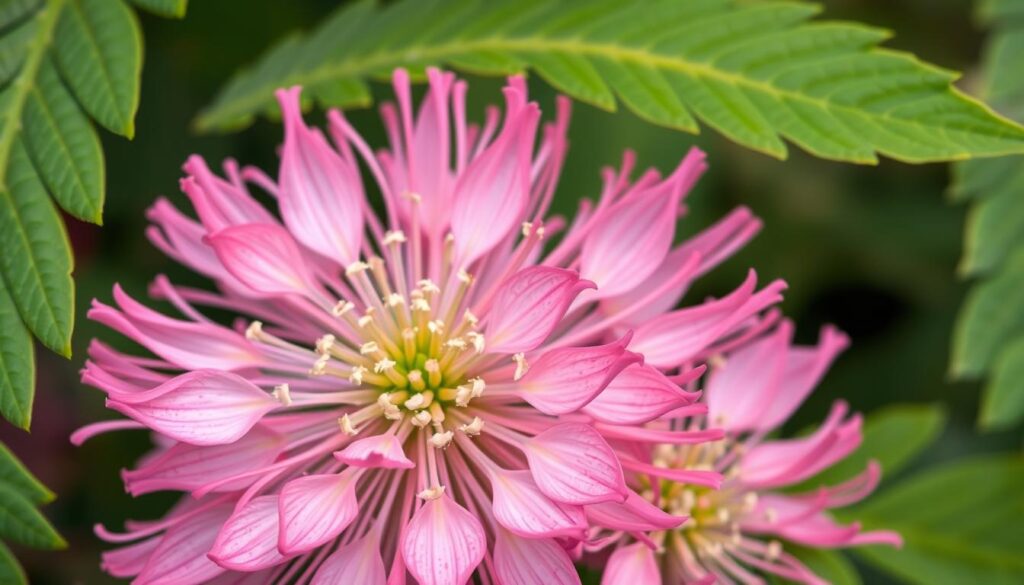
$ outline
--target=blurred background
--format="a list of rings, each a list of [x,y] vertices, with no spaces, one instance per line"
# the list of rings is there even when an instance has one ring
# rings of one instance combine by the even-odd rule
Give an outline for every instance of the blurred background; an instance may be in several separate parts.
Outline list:
[[[799,339],[812,343],[823,323],[835,323],[851,335],[854,343],[791,425],[794,430],[821,419],[832,400],[842,396],[856,409],[869,412],[883,404],[941,402],[951,417],[943,437],[916,463],[917,467],[963,455],[1020,447],[1020,432],[976,435],[977,385],[949,382],[946,375],[951,327],[967,286],[955,278],[965,209],[947,202],[948,168],[944,165],[908,166],[885,160],[877,167],[858,167],[816,160],[795,151],[785,163],[739,148],[709,134],[696,137],[654,127],[624,112],[612,115],[584,105],[576,105],[570,135],[572,145],[559,192],[557,211],[571,215],[579,198],[598,194],[600,166],[617,164],[625,147],[637,150],[640,164],[669,171],[693,143],[707,150],[712,167],[689,198],[684,233],[692,233],[738,205],[746,205],[765,220],[765,229],[742,253],[704,279],[687,300],[724,292],[739,283],[748,267],[756,267],[763,281],[780,276],[791,284],[782,308],[797,322]],[[92,298],[109,301],[112,284],[119,281],[133,295],[142,296],[155,274],[164,273],[180,284],[199,281],[164,257],[144,239],[144,210],[161,194],[187,209],[177,186],[181,164],[189,153],[203,154],[214,167],[228,155],[276,174],[281,127],[264,120],[238,135],[198,136],[190,131],[190,120],[237,68],[254,60],[273,41],[292,30],[310,28],[336,5],[326,0],[291,2],[222,0],[192,3],[184,22],[142,16],[146,55],[136,139],[132,143],[103,132],[108,184],[105,225],[102,229],[67,219],[75,248],[78,315],[74,358],[68,362],[48,352],[39,352],[39,383],[32,435],[0,424],[0,436],[59,497],[43,510],[71,545],[60,553],[18,550],[33,583],[114,583],[99,570],[99,553],[104,547],[91,533],[95,522],[120,531],[126,518],[150,519],[160,516],[173,499],[162,493],[134,499],[125,494],[118,474],[149,447],[143,433],[105,434],[78,449],[70,445],[67,435],[79,426],[112,416],[104,410],[101,394],[77,382],[88,342],[95,336],[124,347],[123,339],[83,318]],[[983,35],[971,22],[971,2],[964,0],[827,0],[824,17],[857,20],[897,31],[889,46],[908,50],[935,64],[968,72],[961,84],[969,91]],[[471,114],[481,119],[484,104],[499,101],[499,81],[470,79]],[[385,142],[375,110],[353,112],[349,117],[373,145]],[[531,96],[550,111],[554,93],[535,81]],[[866,572],[866,583],[887,583],[884,576]],[[378,98],[390,97],[387,86],[374,86]]]

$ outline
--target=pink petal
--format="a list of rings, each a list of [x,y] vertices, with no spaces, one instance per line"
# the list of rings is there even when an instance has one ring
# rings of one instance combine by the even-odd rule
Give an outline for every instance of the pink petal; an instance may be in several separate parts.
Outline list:
[[[159,545],[163,537],[158,535],[133,544],[106,551],[101,554],[102,559],[101,568],[113,577],[123,578],[132,577],[139,574],[148,562],[152,553]]]
[[[833,361],[849,344],[848,337],[833,327],[827,325],[822,330],[817,348],[797,347],[791,348],[787,357],[781,386],[775,398],[764,412],[760,428],[766,430],[773,429],[785,422],[815,388]]]
[[[240,281],[254,291],[271,295],[298,294],[307,295],[317,290],[317,286],[297,244],[290,234],[281,226],[266,224],[246,224],[227,228],[208,236],[206,240],[213,249],[226,269]]]
[[[580,579],[568,554],[552,539],[523,538],[504,530],[498,529],[494,549],[494,571],[499,583],[510,585],[579,585]]]
[[[233,571],[252,572],[273,566],[285,561],[286,557],[281,554],[278,549],[279,518],[277,494],[257,497],[248,502],[240,509],[234,512],[220,530],[209,554],[210,559],[222,567]]]
[[[588,506],[584,509],[588,520],[594,525],[616,530],[631,532],[641,532],[667,530],[678,527],[686,521],[685,517],[674,516],[663,511],[658,507],[652,504],[632,490],[628,490],[626,502],[605,502]]]
[[[122,475],[129,493],[135,496],[162,490],[178,490],[191,491],[208,484],[272,464],[284,449],[286,442],[284,437],[258,424],[244,436],[235,442],[223,445],[197,446],[186,443],[177,443],[136,470],[125,471]],[[215,491],[233,491],[247,487],[256,478],[250,477],[219,486]]]
[[[207,556],[219,531],[232,512],[230,506],[222,505],[211,508],[177,524],[166,532],[159,545],[150,556],[149,560],[132,585],[190,585],[204,583],[220,574],[224,573],[225,569],[212,562]]]
[[[345,266],[358,260],[363,234],[362,208],[364,196],[358,168],[350,161],[343,159],[328,145],[322,134],[310,130],[303,121],[300,106],[300,86],[276,92],[282,112],[285,129],[285,137],[279,176],[279,206],[284,222],[299,241],[309,248]]]
[[[409,571],[420,585],[462,585],[467,582],[486,553],[486,538],[479,520],[447,495],[425,502],[415,514],[407,526],[401,545],[402,556]]]
[[[692,402],[692,397],[683,392],[678,385],[670,380],[656,368],[646,365],[635,364],[628,367],[615,377],[602,392],[582,409],[585,413],[601,421],[616,424],[632,425],[646,423],[659,417],[668,412]]]
[[[335,538],[357,517],[360,508],[355,495],[356,478],[350,473],[311,475],[292,480],[285,485],[281,492],[279,501],[280,529],[278,547],[282,554],[287,555],[309,551]]]
[[[522,470],[500,470],[490,474],[491,484],[493,492],[492,500],[495,519],[511,532],[527,538],[534,538],[563,536],[582,539],[587,526],[582,508],[553,501],[541,492],[528,471]]]
[[[658,269],[661,265],[672,244],[680,201],[687,188],[706,167],[704,153],[697,149],[692,149],[672,176],[661,183],[622,199],[604,210],[584,242],[581,251],[581,274],[597,283],[598,289],[594,297],[605,298],[630,291]]]
[[[837,402],[826,420],[818,430],[810,436],[764,442],[752,448],[744,457],[740,477],[746,485],[761,487],[772,487],[796,483],[813,475],[843,458],[859,446],[862,436],[860,432],[862,421],[858,415],[845,422],[842,420],[848,410],[845,403]]]
[[[191,155],[182,167],[189,176],[181,181],[182,189],[191,201],[196,212],[206,229],[212,232],[234,225],[249,223],[274,223],[278,221],[260,203],[251,197],[242,184],[232,184],[215,175],[209,168],[203,158],[197,155]]]
[[[541,266],[533,266],[519,271],[501,285],[489,314],[486,335],[488,351],[492,353],[513,353],[529,351],[543,343],[559,323],[573,301],[580,292],[594,286],[591,282],[580,279],[579,274],[570,270]]]
[[[386,585],[386,569],[380,551],[380,541],[376,530],[372,530],[366,536],[350,544],[342,545],[323,561],[312,580],[310,585],[336,585],[340,584],[365,585]]]
[[[520,224],[529,198],[530,184],[530,153],[539,118],[539,111],[536,104],[520,105],[525,98],[514,89],[506,88],[506,94],[509,104],[504,128],[500,136],[462,172],[454,188],[451,228],[458,262],[463,266],[468,266],[475,260],[486,253]]]
[[[88,318],[106,325],[125,335],[171,363],[185,369],[210,369],[233,370],[254,366],[262,362],[261,356],[243,336],[229,329],[217,325],[176,320],[156,312],[136,302],[117,285],[114,289],[114,298],[122,312],[94,300]]]
[[[758,429],[772,429],[765,425],[764,415],[772,406],[783,382],[787,355],[793,332],[792,322],[783,321],[775,332],[743,347],[728,355],[722,365],[713,367],[707,381],[705,391],[709,411],[709,419],[712,424],[737,433]]]
[[[523,444],[531,472],[541,492],[559,502],[578,505],[593,504],[608,501],[625,501],[627,494],[622,469],[614,452],[604,439],[591,426],[581,423],[565,423],[553,427],[530,439]]]
[[[279,402],[258,387],[237,375],[213,370],[201,370],[181,375],[141,395],[129,399],[123,396],[108,400],[108,406],[175,440],[196,445],[220,445],[233,442],[241,438],[268,412],[280,406]]]
[[[752,270],[747,279],[736,291],[721,299],[707,302],[699,306],[680,310],[658,317],[636,329],[630,349],[644,355],[647,364],[660,368],[666,368],[676,366],[691,359],[742,322],[781,299],[780,293],[786,285],[777,280],[755,294],[756,276]]]
[[[654,552],[645,544],[639,542],[616,549],[609,558],[602,580],[600,585],[622,585],[655,584],[662,582]]]
[[[548,352],[532,363],[528,372],[518,383],[518,395],[540,411],[553,416],[574,412],[585,406],[593,400],[628,366],[642,360],[640,356],[625,349],[631,336],[627,335],[623,339],[606,345],[587,347],[559,348]]]
[[[410,469],[415,467],[414,463],[406,457],[402,445],[394,434],[387,433],[377,435],[353,441],[343,449],[334,453],[335,458],[349,465],[357,467],[395,469]]]

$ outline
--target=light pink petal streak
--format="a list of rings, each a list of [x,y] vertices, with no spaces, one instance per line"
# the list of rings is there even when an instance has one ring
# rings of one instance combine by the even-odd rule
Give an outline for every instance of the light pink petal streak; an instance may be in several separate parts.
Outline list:
[[[308,128],[303,120],[300,105],[300,87],[293,87],[287,90],[278,90],[276,96],[281,107],[285,129],[285,137],[279,177],[279,203],[282,217],[292,234],[307,247],[346,267],[358,259],[363,236],[363,208],[364,196],[358,169],[353,161],[345,160],[329,146],[323,135]]]
[[[415,514],[407,526],[401,545],[401,554],[409,571],[421,585],[464,585],[486,553],[486,538],[479,520],[447,495],[425,502]]]
[[[580,580],[569,556],[553,539],[537,539],[523,538],[504,530],[498,529],[494,549],[494,570],[500,584],[517,585],[578,585]]]
[[[486,330],[487,348],[490,353],[514,353],[530,351],[544,342],[559,323],[573,301],[579,293],[588,288],[593,288],[593,283],[580,279],[579,274],[569,270],[540,266],[534,266],[520,270],[509,278],[497,292]]]
[[[593,427],[580,423],[564,423],[553,427],[528,440],[523,446],[533,477],[542,493],[557,501],[569,504],[581,505],[612,501],[623,501],[628,497],[622,469],[617,457],[609,445]]]

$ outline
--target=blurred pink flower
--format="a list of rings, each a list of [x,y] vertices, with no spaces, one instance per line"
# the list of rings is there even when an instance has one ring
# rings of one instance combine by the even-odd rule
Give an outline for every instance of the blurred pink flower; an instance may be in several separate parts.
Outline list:
[[[662,445],[654,448],[652,475],[640,479],[644,496],[669,513],[689,518],[682,526],[644,536],[620,538],[609,559],[602,585],[705,583],[765,583],[758,574],[771,574],[793,582],[813,584],[827,583],[787,551],[781,541],[812,548],[838,548],[869,544],[902,545],[899,535],[888,531],[862,532],[858,524],[842,525],[835,522],[827,510],[851,505],[872,493],[880,478],[880,467],[873,460],[861,474],[838,486],[822,486],[810,491],[789,490],[850,455],[861,443],[861,416],[849,415],[846,403],[837,402],[822,425],[812,434],[792,439],[765,439],[785,422],[814,389],[834,359],[849,344],[845,335],[830,327],[824,328],[817,348],[792,346],[792,324],[785,320],[771,332],[731,352],[712,357],[701,403],[708,405],[707,416],[680,423],[680,427],[695,433],[710,426],[726,430],[724,439],[695,445]],[[666,470],[696,470],[719,471],[725,478],[719,490],[670,482],[657,482],[648,478],[671,478]]]
[[[398,104],[381,108],[391,150],[373,152],[337,110],[328,113],[328,137],[302,122],[298,87],[278,92],[286,133],[278,179],[228,161],[221,179],[198,157],[189,158],[181,185],[199,218],[197,223],[161,199],[150,210],[149,238],[169,256],[218,283],[218,293],[178,286],[159,276],[150,293],[176,307],[183,319],[156,313],[115,287],[113,307],[95,301],[89,315],[149,349],[157,358],[129,356],[94,341],[82,380],[108,394],[108,406],[132,419],[98,423],[75,433],[76,443],[105,430],[151,429],[158,447],[123,476],[130,494],[175,490],[190,493],[160,521],[129,523],[125,535],[97,529],[102,538],[126,545],[103,555],[107,572],[138,584],[236,582],[246,574],[258,582],[394,584],[459,585],[476,573],[485,583],[550,584],[579,582],[571,561],[601,533],[640,534],[674,528],[686,519],[666,513],[639,496],[625,478],[650,468],[650,444],[691,445],[722,438],[720,429],[674,430],[663,414],[684,417],[708,411],[684,386],[703,374],[702,360],[759,335],[776,322],[782,281],[757,290],[753,272],[732,294],[673,311],[690,284],[751,239],[761,223],[740,208],[707,230],[672,247],[683,199],[705,167],[703,153],[693,149],[666,179],[651,169],[632,182],[633,156],[627,153],[619,170],[606,169],[598,201],[584,200],[572,223],[548,213],[566,151],[569,102],[559,99],[556,119],[539,130],[540,113],[519,77],[506,86],[504,122],[493,108],[480,128],[465,122],[466,83],[431,69],[427,95],[414,114],[408,77],[402,70],[393,76]],[[665,477],[712,488],[722,480],[715,470],[665,473]],[[240,316],[232,328],[220,325],[196,309],[201,305]],[[249,184],[268,192],[280,214],[271,213],[249,194]],[[360,159],[381,197],[371,205],[362,183]],[[541,239],[565,232],[547,252]]]

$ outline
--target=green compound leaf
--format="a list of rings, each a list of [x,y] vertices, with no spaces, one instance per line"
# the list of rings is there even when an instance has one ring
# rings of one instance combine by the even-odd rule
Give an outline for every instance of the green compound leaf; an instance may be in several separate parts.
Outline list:
[[[8,547],[0,542],[0,583],[12,585],[28,585],[28,581],[27,576],[15,557]]]
[[[30,427],[34,392],[35,375],[34,364],[34,350],[31,335],[22,322],[12,299],[7,291],[2,277],[0,277],[0,412],[8,421],[25,430]],[[0,482],[4,479],[4,455],[0,452]]]
[[[154,14],[168,18],[175,18],[179,19],[184,18],[187,8],[188,0],[131,0],[135,5]]]
[[[195,121],[200,130],[229,130],[248,125],[258,114],[274,110],[273,91],[280,87],[302,84],[324,106],[366,105],[365,80],[386,75],[393,67],[407,67],[418,75],[427,64],[452,67],[480,74],[501,75],[532,70],[556,88],[580,100],[613,111],[618,100],[644,120],[695,133],[700,121],[745,146],[782,159],[787,156],[786,140],[824,159],[874,164],[878,154],[909,162],[962,159],[1024,151],[1024,130],[950,86],[957,74],[923,63],[910,55],[877,47],[889,33],[857,24],[811,21],[820,8],[805,2],[776,1],[751,3],[735,0],[565,2],[554,0],[510,0],[484,1],[399,0],[382,9],[366,1],[341,8],[310,36],[290,38],[231,80],[216,99]]]
[[[1010,156],[996,159],[967,161],[954,166],[952,193],[954,200],[970,202],[964,238],[964,250],[959,269],[963,276],[979,278],[964,303],[957,321],[952,343],[951,373],[954,377],[974,379],[989,376],[983,392],[979,424],[988,430],[1012,427],[1024,420],[1024,362],[1024,303],[1019,292],[1024,284],[1024,157]],[[1019,74],[1020,63],[1024,60],[1024,3],[1014,0],[990,0],[980,5],[981,19],[995,29],[985,50],[985,93],[1000,110],[1019,119],[1024,119],[1024,77]]]
[[[43,504],[51,502],[55,497],[53,493],[34,477],[31,473],[14,455],[4,444],[0,442],[0,484],[9,486],[30,501],[36,504]]]
[[[61,81],[52,65],[47,61],[40,69],[38,84],[31,92],[24,113],[24,140],[36,168],[51,194],[66,211],[79,218],[97,224],[102,224],[105,176],[103,155],[99,140],[91,125]]]
[[[74,290],[71,278],[72,257],[64,226],[21,142],[15,142],[8,163],[6,178],[6,191],[0,192],[0,249],[5,250],[0,260],[0,272],[25,324],[47,347],[67,357],[71,354],[71,334],[73,326]]]
[[[9,486],[0,484],[0,537],[14,541],[34,548],[49,549],[60,549],[66,547],[66,543],[45,518],[28,499]]]
[[[134,117],[138,104],[142,54],[141,32],[135,14],[120,0],[69,0],[58,24],[55,39],[55,54],[62,75],[86,111],[102,125],[111,131],[131,138],[134,133]]]
[[[793,488],[797,492],[815,489],[820,486],[837,485],[864,471],[869,461],[874,460],[880,464],[884,480],[893,477],[938,438],[946,423],[946,414],[942,406],[937,404],[915,405],[891,405],[873,412],[868,416],[863,427],[863,442],[857,450],[832,467]]]
[[[902,534],[906,544],[902,550],[876,546],[852,549],[857,556],[911,583],[926,585],[961,585],[965,583],[984,583],[988,585],[1012,585],[1024,582],[1024,557],[1020,553],[1020,544],[1024,534],[1024,461],[1019,456],[997,456],[971,459],[947,465],[916,476],[873,496],[844,516],[859,518],[867,529],[887,528]]]

